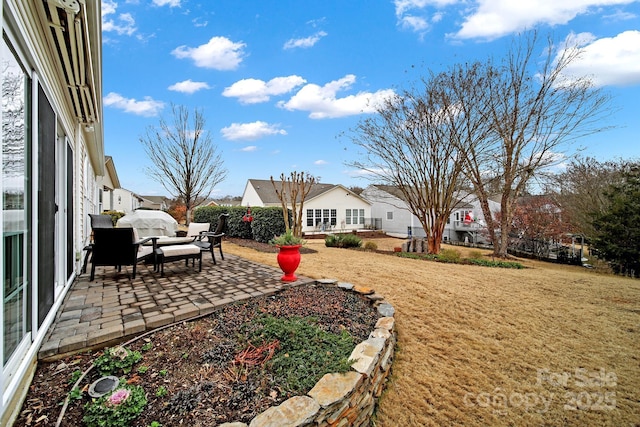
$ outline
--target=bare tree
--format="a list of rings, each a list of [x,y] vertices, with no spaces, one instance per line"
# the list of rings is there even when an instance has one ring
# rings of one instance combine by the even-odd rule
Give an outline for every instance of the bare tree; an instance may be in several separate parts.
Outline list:
[[[175,197],[179,197],[184,201],[186,208],[186,221],[189,225],[193,208],[207,199],[214,187],[226,178],[227,171],[223,166],[223,161],[208,131],[205,130],[205,119],[201,111],[195,110],[192,121],[186,107],[172,105],[173,123],[169,125],[164,119],[160,120],[159,127],[148,127],[146,135],[139,139],[153,164],[154,168],[147,168],[146,173],[153,179],[160,183]]]
[[[478,70],[485,93],[484,102],[473,105],[467,100],[460,100],[473,109],[478,120],[486,120],[490,130],[464,151],[465,173],[473,185],[482,207],[495,256],[506,257],[515,204],[533,177],[559,160],[558,154],[567,148],[569,143],[583,136],[605,130],[600,121],[610,97],[594,86],[588,76],[572,78],[566,75],[567,67],[579,58],[581,51],[575,46],[566,46],[557,52],[550,39],[537,68],[538,50],[537,36],[534,31],[515,39],[509,51],[497,66],[490,59]],[[501,208],[500,220],[496,221],[490,213],[487,174],[489,170],[497,181]]]
[[[275,181],[272,175],[270,178],[271,182],[281,203],[286,231],[292,231],[293,235],[297,237],[302,237],[302,222],[304,202],[311,189],[316,182],[316,179],[308,173],[295,171],[290,173],[289,178],[282,172],[279,182]],[[291,225],[289,221],[288,208],[291,207],[292,214]]]
[[[548,184],[552,196],[557,204],[561,207],[563,217],[571,223],[575,230],[590,238],[596,235],[592,222],[595,215],[603,215],[609,207],[610,202],[606,195],[607,191],[613,186],[621,183],[625,172],[629,171],[633,161],[621,159],[614,161],[608,161],[600,162],[594,158],[588,157],[577,157],[571,161],[563,172],[550,177]]]
[[[421,80],[419,89],[406,90],[385,102],[378,110],[377,114],[361,121],[355,129],[352,141],[364,150],[362,158],[349,165],[367,171],[373,180],[398,188],[411,213],[417,217],[426,234],[429,254],[439,252],[445,225],[457,202],[456,197],[461,187],[462,171],[462,150],[471,143],[470,138],[480,133],[476,128],[481,124],[468,119],[458,100],[459,96],[449,82],[454,74],[462,80],[471,79],[465,86],[469,91],[466,99],[473,99],[475,87],[471,85],[475,70],[459,68],[451,73],[432,74]]]

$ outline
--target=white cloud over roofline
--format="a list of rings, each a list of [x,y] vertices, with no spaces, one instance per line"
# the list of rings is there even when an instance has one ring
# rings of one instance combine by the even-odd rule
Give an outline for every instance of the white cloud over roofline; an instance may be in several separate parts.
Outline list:
[[[236,97],[242,104],[252,104],[265,102],[269,101],[270,97],[284,94],[307,82],[301,76],[292,75],[290,76],[273,78],[267,82],[257,79],[243,79],[236,82],[230,86],[224,89],[222,95],[226,97]]]
[[[244,51],[246,44],[239,42],[234,42],[225,37],[218,36],[212,38],[205,44],[195,47],[190,47],[183,45],[176,48],[171,52],[176,58],[192,60],[197,67],[214,69],[223,71],[236,69],[242,61],[245,54]]]
[[[137,100],[133,98],[126,98],[119,94],[114,92],[111,92],[103,98],[104,105],[119,109],[125,112],[147,117],[157,116],[164,107],[164,102],[154,100],[150,97],[145,97],[144,100]]]
[[[272,135],[287,135],[287,132],[283,129],[281,129],[279,124],[272,124],[262,121],[256,121],[249,123],[233,123],[229,126],[221,129],[221,133],[225,139],[234,141],[243,140],[252,141],[250,140],[255,140]]]
[[[277,106],[292,111],[309,111],[309,117],[313,119],[335,118],[368,113],[374,113],[380,104],[395,94],[393,90],[389,89],[380,90],[375,92],[362,92],[340,98],[336,95],[340,91],[348,90],[356,81],[356,76],[350,74],[338,80],[333,81],[321,86],[314,84],[308,84],[303,87],[292,97],[286,102],[280,101]]]

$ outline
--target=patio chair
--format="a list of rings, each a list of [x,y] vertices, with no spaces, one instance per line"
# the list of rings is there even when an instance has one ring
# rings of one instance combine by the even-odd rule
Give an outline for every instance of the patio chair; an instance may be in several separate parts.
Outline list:
[[[112,217],[110,215],[102,214],[89,214],[92,229],[103,228],[115,228],[112,221]]]
[[[93,230],[94,241],[92,247],[92,252],[90,281],[94,280],[96,266],[110,266],[117,267],[120,272],[122,265],[133,265],[132,278],[135,279],[137,262],[153,259],[155,264],[155,243],[156,237],[148,237],[141,240],[136,239],[135,229],[131,228],[97,228]],[[147,241],[155,242],[152,246],[142,246]]]
[[[100,228],[114,228],[111,215],[103,214],[89,214],[91,226],[93,230]],[[86,272],[88,260],[92,254],[93,248],[93,237],[91,237],[91,242],[84,247],[83,250],[86,251],[83,263],[81,270],[81,274],[87,273]]]
[[[218,248],[223,261],[224,257],[222,249],[222,239],[225,234],[224,232],[229,215],[230,214],[224,213],[219,216],[216,228],[213,232],[200,232],[198,237],[194,238],[193,244],[201,248],[201,252],[210,251],[212,258],[214,264],[217,264],[214,253],[214,249]],[[205,236],[208,240],[204,241]]]

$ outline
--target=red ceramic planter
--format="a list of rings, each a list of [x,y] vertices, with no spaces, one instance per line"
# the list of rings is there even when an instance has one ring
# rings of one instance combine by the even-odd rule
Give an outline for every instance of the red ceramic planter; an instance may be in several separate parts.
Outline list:
[[[294,274],[300,263],[301,257],[299,249],[302,245],[293,245],[291,246],[279,246],[279,251],[277,257],[278,263],[284,274],[281,278],[282,281],[286,281],[288,282],[297,280],[297,278]]]

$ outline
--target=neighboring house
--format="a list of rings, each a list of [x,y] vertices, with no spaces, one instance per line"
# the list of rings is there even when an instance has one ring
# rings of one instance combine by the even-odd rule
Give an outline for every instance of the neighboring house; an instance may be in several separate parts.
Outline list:
[[[338,230],[349,231],[355,229],[373,228],[376,221],[372,221],[371,210],[371,205],[368,201],[341,185],[317,183],[311,189],[305,199],[302,222],[303,226],[303,232]],[[246,185],[242,200],[242,206],[261,207],[273,206],[280,207],[281,203],[270,180],[249,179]],[[277,180],[276,185],[280,188],[281,182]]]
[[[111,156],[105,156],[105,173],[101,181],[102,187],[99,193],[99,205],[98,212],[114,210],[114,190],[120,188],[120,183],[113,160]]]
[[[142,200],[141,208],[142,207],[156,210],[167,211],[169,207],[168,199],[164,196],[148,196],[145,195],[141,196]]]
[[[383,185],[370,185],[360,194],[366,199],[372,203],[372,217],[382,218],[382,228],[387,234],[398,237],[425,237],[426,233],[417,217],[410,212],[404,197],[398,187]],[[445,227],[443,235],[443,242],[463,242],[476,243],[486,241],[485,232],[486,226],[479,200],[474,196],[466,193],[457,198],[460,200],[456,205]],[[490,208],[494,214],[500,211],[499,203],[489,200]]]
[[[212,200],[207,203],[206,206],[224,206],[228,207],[235,206],[240,206],[241,204],[241,199],[237,198],[224,198],[226,199],[222,199]]]
[[[117,188],[113,190],[114,199],[113,210],[119,211],[128,214],[133,212],[140,207],[141,207],[144,199],[140,196],[126,189],[122,188]]]
[[[3,226],[3,243],[0,247],[0,274],[3,278],[3,295],[0,313],[2,368],[0,375],[0,425],[11,425],[25,395],[35,368],[38,349],[80,267],[80,259],[90,231],[87,214],[98,211],[98,176],[104,175],[105,166],[102,119],[101,2],[69,0],[2,0],[2,103],[1,107],[2,127],[1,186],[3,199],[0,221]]]

